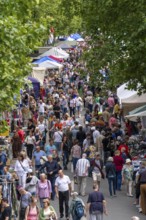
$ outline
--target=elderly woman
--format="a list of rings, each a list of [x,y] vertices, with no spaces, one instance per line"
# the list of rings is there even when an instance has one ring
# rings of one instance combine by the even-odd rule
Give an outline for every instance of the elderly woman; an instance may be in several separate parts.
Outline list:
[[[82,215],[81,213],[82,216],[85,215],[85,205],[83,201],[81,200],[83,199],[78,198],[78,193],[76,192],[74,192],[71,194],[73,198],[71,202],[69,210],[69,214],[71,214],[73,220],[79,220],[80,219],[79,216],[77,216],[76,210],[77,204],[80,204],[80,207],[82,207]]]
[[[113,158],[111,157],[109,157],[106,164],[106,176],[108,180],[109,188],[110,196],[116,196],[116,171],[115,164],[113,162]],[[113,187],[113,191],[112,189]]]
[[[125,182],[126,182],[127,190],[127,196],[132,197],[133,197],[132,193],[133,177],[134,168],[133,167],[131,164],[131,160],[130,159],[126,159],[126,162],[124,166],[123,165],[122,174],[122,181]]]
[[[41,175],[40,173],[40,182],[39,180],[36,188],[36,194],[40,201],[41,208],[42,206],[43,208],[43,201],[45,198],[49,198],[50,200],[51,196],[52,190],[51,182],[48,180],[47,179],[46,174],[42,173]]]

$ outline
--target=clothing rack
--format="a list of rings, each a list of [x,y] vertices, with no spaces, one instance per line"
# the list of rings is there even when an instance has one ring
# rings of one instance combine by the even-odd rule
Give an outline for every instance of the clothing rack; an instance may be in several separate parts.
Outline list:
[[[0,175],[0,205],[1,203],[3,198],[7,198],[8,200],[8,202],[12,208],[12,211],[13,219],[17,219],[16,218],[18,215],[19,210],[18,209],[19,205],[18,204],[18,200],[16,190],[16,182],[14,182],[7,180],[8,176],[9,175]]]

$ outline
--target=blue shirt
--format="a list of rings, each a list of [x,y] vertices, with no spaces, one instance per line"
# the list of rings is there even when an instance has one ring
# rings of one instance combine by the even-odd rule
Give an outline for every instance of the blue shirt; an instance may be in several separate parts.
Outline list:
[[[47,156],[51,154],[53,154],[53,150],[56,150],[56,146],[55,145],[49,146],[51,145],[47,145],[45,148],[45,151]]]
[[[44,151],[40,150],[39,152],[35,151],[33,154],[33,156],[35,160],[35,165],[41,165],[40,160],[42,156],[46,156],[46,153]]]

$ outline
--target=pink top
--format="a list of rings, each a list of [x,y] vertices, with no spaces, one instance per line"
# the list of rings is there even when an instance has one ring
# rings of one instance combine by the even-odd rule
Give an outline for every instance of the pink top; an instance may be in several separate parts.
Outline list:
[[[30,209],[28,215],[27,220],[38,220],[38,213],[36,205],[35,207],[31,207],[30,205]]]
[[[44,181],[46,182],[39,181],[37,185],[36,192],[36,196],[37,194],[39,198],[50,198],[52,192],[52,188],[51,183],[49,180]]]

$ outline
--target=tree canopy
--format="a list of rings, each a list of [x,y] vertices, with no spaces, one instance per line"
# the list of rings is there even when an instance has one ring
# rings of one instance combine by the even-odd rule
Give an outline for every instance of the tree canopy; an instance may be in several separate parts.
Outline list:
[[[1,13],[0,14],[0,34],[1,38],[0,40],[1,44],[0,51],[0,79],[1,77],[0,86],[1,93],[0,96],[0,112],[12,106],[14,102],[14,96],[16,93],[18,98],[19,91],[24,81],[24,77],[29,75],[31,71],[31,59],[29,55],[36,49],[44,44],[48,37],[50,28],[55,27],[56,35],[61,34],[68,34],[72,30],[68,27],[72,27],[73,32],[79,27],[78,21],[81,23],[81,17],[72,13],[67,19],[66,9],[66,5],[65,1],[61,0],[24,0],[6,0],[0,2]],[[69,11],[75,11],[73,4]]]
[[[92,45],[91,49],[88,53],[87,63],[91,66],[97,67],[94,75],[98,74],[97,73],[99,68],[104,65],[110,64],[110,68],[112,72],[110,77],[112,85],[116,85],[120,83],[129,82],[129,87],[135,89],[142,91],[146,90],[146,64],[145,60],[146,52],[146,36],[145,38],[146,30],[146,0],[140,0],[134,1],[126,0],[88,0],[83,2],[82,14],[83,16],[83,27],[86,31],[92,38]]]

